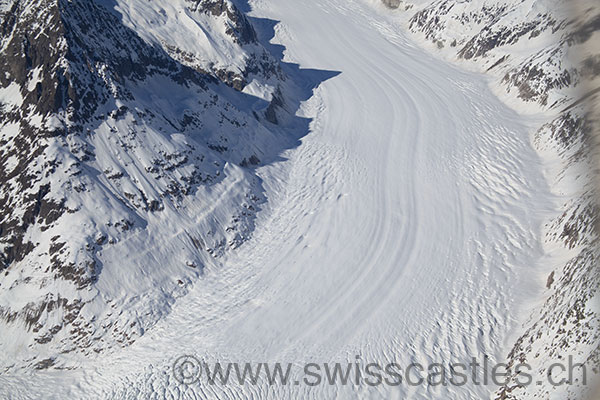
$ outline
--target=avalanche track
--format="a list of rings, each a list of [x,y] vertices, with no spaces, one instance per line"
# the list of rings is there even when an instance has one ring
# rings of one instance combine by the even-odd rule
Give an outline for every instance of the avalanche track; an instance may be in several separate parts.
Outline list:
[[[323,83],[298,113],[312,119],[311,131],[298,147],[281,155],[284,160],[261,169],[269,205],[259,215],[254,238],[218,265],[210,266],[189,295],[176,303],[171,314],[129,348],[118,350],[71,371],[45,371],[32,378],[3,377],[0,391],[12,398],[399,398],[488,398],[495,386],[417,386],[295,385],[270,387],[262,377],[258,385],[208,385],[203,380],[187,387],[174,381],[170,366],[180,355],[193,354],[206,361],[292,362],[300,378],[304,362],[367,362],[401,364],[482,360],[485,355],[502,362],[519,323],[527,316],[526,303],[541,293],[544,279],[538,267],[542,259],[541,223],[555,206],[543,175],[543,165],[528,141],[530,122],[509,109],[492,95],[485,77],[460,70],[437,59],[415,46],[388,17],[363,0],[252,0],[252,17],[277,20],[275,43],[285,46],[285,61],[305,67],[341,71],[338,76]]]

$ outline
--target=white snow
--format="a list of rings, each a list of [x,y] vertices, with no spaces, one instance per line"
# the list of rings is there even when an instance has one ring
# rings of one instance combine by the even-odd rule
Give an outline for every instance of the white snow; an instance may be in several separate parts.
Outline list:
[[[172,362],[182,354],[196,354],[209,360],[292,362],[354,361],[357,354],[366,362],[398,364],[467,361],[487,355],[502,362],[512,331],[520,320],[519,299],[535,297],[543,288],[541,226],[556,206],[543,176],[542,163],[530,144],[529,132],[533,122],[515,113],[493,95],[484,76],[461,71],[421,50],[386,18],[361,0],[253,0],[253,16],[278,20],[275,42],[286,46],[285,61],[299,64],[305,75],[316,69],[342,72],[322,84],[302,107],[299,114],[312,118],[311,131],[298,147],[281,155],[284,160],[260,169],[268,204],[259,214],[253,238],[224,259],[207,264],[202,277],[173,298],[172,312],[131,346],[102,354],[97,360],[74,365],[74,370],[37,372],[34,379],[16,374],[0,376],[0,397],[23,398],[185,398],[217,398],[409,398],[413,399],[488,398],[495,386],[436,387],[300,386],[277,387],[253,386],[206,387],[199,385],[181,389],[170,374]],[[133,235],[138,247],[159,246],[158,255],[123,253],[132,243],[115,245],[102,256],[138,269],[139,277],[150,264],[159,266],[183,248],[185,227],[167,226],[164,219],[152,241],[145,235]],[[137,281],[124,282],[116,264],[104,267],[98,288],[115,299],[123,293],[139,293],[140,303],[159,318],[165,314]],[[244,189],[239,168],[225,165],[229,179],[198,195],[197,216],[186,222],[192,230],[202,219],[208,199],[241,198]],[[101,127],[94,145],[110,147],[109,127]],[[129,24],[154,36],[151,20]],[[143,285],[168,285],[166,281],[143,281]],[[216,201],[211,212],[225,206]],[[259,93],[262,88],[250,86],[249,91]],[[115,307],[127,311],[128,303]]]
[[[135,0],[119,0],[114,8],[122,17],[125,24],[137,32],[146,40],[168,48],[170,46],[175,47],[194,58],[196,63],[205,70],[209,70],[213,67],[231,70],[238,72],[242,71],[247,54],[231,41],[231,37],[226,34],[227,23],[224,16],[220,18],[216,18],[189,10],[190,2],[185,0],[157,0],[150,2]]]
[[[41,78],[40,74],[42,73],[42,66],[38,66],[31,71],[30,74],[31,75],[28,83],[27,90],[30,92],[34,90],[36,88],[37,84],[41,82]]]
[[[23,99],[22,95],[20,91],[20,87],[18,83],[13,82],[5,88],[0,88],[0,106],[9,106],[9,109],[14,108],[20,107],[23,103]]]

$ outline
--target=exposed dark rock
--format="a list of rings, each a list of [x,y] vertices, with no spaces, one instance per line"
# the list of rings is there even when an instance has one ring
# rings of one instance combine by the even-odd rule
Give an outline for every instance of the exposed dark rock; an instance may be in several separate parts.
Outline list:
[[[232,4],[226,0],[187,0],[190,4],[190,10],[199,12],[210,13],[215,16],[226,14],[232,25],[226,33],[235,38],[236,41],[241,44],[255,43],[257,40],[256,32],[246,17]]]

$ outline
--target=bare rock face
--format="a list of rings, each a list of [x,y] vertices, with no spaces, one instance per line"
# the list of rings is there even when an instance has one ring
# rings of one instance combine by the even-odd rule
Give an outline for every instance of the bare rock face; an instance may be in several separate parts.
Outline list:
[[[240,44],[244,44],[257,43],[257,37],[254,29],[247,19],[230,1],[224,0],[187,0],[190,4],[190,11],[197,12],[209,13],[215,16],[220,16],[225,15],[230,22],[231,20],[231,25],[226,31],[227,34],[231,36]]]

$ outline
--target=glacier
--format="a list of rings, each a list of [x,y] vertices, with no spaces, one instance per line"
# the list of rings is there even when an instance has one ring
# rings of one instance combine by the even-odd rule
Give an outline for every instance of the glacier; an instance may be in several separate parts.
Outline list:
[[[537,151],[533,132],[549,119],[546,111],[520,112],[503,100],[493,76],[441,59],[407,31],[406,22],[373,0],[316,0],[194,1],[101,0],[92,2],[114,16],[160,59],[175,60],[182,76],[160,71],[142,79],[106,79],[117,94],[121,86],[131,94],[99,108],[104,117],[83,127],[89,138],[46,148],[66,166],[56,180],[76,183],[80,176],[92,190],[80,198],[84,214],[72,213],[39,234],[28,231],[23,238],[37,237],[41,247],[56,248],[55,234],[75,249],[89,245],[97,267],[82,291],[67,279],[54,281],[30,265],[47,262],[43,249],[6,270],[0,282],[0,307],[16,310],[41,297],[38,285],[82,304],[78,315],[86,340],[53,329],[63,316],[44,311],[38,318],[44,341],[19,322],[1,322],[0,396],[15,399],[48,398],[174,399],[275,398],[463,399],[495,397],[496,386],[470,383],[464,386],[275,385],[234,385],[180,384],[171,373],[174,360],[189,353],[209,361],[327,363],[361,361],[399,364],[464,362],[474,358],[503,362],[547,289],[548,274],[575,254],[572,249],[549,251],[544,239],[547,224],[561,209],[565,198],[551,188],[549,159]],[[12,85],[0,90],[0,101],[13,111],[24,105]],[[20,133],[13,120],[1,126],[3,139]],[[60,131],[69,117],[60,115],[46,122]],[[95,155],[90,162],[72,159],[72,154],[84,156],[89,145]],[[38,71],[27,78],[33,93],[40,79]],[[167,195],[174,179],[180,191]],[[43,126],[34,112],[30,124]],[[6,170],[20,163],[11,158]],[[105,217],[113,224],[101,229]]]

